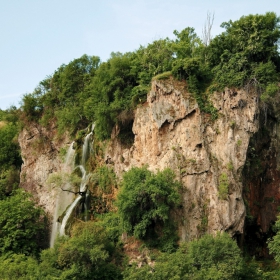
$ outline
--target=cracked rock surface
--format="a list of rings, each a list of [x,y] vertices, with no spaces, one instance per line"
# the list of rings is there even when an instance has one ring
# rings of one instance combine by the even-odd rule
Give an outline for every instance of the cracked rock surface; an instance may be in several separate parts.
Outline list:
[[[215,121],[211,120],[211,116],[201,112],[196,101],[186,89],[186,83],[176,81],[171,78],[167,80],[153,81],[151,90],[148,95],[147,102],[136,109],[133,130],[135,136],[133,145],[129,148],[124,148],[113,134],[111,145],[108,147],[106,156],[111,158],[116,172],[120,176],[124,172],[135,166],[140,167],[146,164],[151,171],[161,170],[168,167],[174,170],[178,178],[182,183],[184,187],[182,216],[179,222],[181,240],[189,240],[195,238],[206,232],[211,233],[219,231],[227,231],[233,235],[243,232],[245,213],[245,208],[242,196],[241,172],[245,163],[247,150],[250,138],[258,129],[258,96],[253,92],[226,90],[221,93],[214,93],[211,97],[212,104],[218,109],[219,116]],[[222,177],[226,178],[227,193],[222,200],[219,194]]]

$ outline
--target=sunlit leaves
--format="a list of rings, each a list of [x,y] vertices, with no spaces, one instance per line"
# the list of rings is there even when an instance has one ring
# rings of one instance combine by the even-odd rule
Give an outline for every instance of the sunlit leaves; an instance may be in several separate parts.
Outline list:
[[[214,38],[208,48],[210,60],[215,78],[216,83],[220,84],[220,88],[233,86],[238,87],[245,86],[251,79],[255,79],[264,92],[265,87],[270,83],[275,83],[278,79],[279,63],[278,44],[280,37],[280,19],[275,13],[269,12],[264,15],[254,15],[244,16],[236,21],[230,21],[221,25],[226,31]]]

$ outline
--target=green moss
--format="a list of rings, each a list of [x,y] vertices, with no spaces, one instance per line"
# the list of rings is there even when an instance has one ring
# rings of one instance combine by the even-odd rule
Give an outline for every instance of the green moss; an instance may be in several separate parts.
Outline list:
[[[64,161],[65,157],[67,153],[67,149],[64,147],[62,147],[59,151],[59,156],[62,161]]]
[[[218,190],[219,199],[226,200],[228,197],[228,193],[229,181],[226,173],[222,173],[219,177],[219,181]]]
[[[236,144],[237,144],[238,147],[240,147],[242,143],[242,140],[240,139],[238,139]]]
[[[233,130],[235,128],[236,124],[236,122],[235,121],[231,121],[229,124],[229,125]]]
[[[169,71],[159,74],[152,78],[152,80],[162,80],[169,79],[172,74],[171,71]]]
[[[103,194],[108,194],[112,193],[113,189],[113,188],[117,186],[116,175],[113,169],[114,168],[110,168],[105,165],[98,167],[92,175],[91,179],[91,183],[93,183],[93,185],[97,185]]]
[[[227,165],[228,170],[231,171],[233,170],[234,166],[233,167],[233,163],[231,160]]]
[[[197,227],[198,231],[201,236],[206,233],[208,226],[208,210],[209,200],[205,201],[202,207],[202,212],[201,221],[199,225]]]

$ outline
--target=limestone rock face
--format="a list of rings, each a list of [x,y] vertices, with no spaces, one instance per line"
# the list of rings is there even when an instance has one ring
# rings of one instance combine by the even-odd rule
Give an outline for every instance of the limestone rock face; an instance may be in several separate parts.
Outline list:
[[[50,187],[47,183],[47,180],[50,174],[57,172],[61,172],[64,168],[64,164],[59,155],[60,148],[69,146],[69,140],[66,138],[60,140],[56,139],[56,133],[54,128],[48,130],[35,123],[29,126],[28,129],[23,129],[19,136],[19,142],[21,150],[21,155],[23,160],[23,164],[21,168],[20,186],[32,193],[37,200],[39,205],[43,207],[47,213],[52,217],[54,212],[56,196],[58,190]]]
[[[233,235],[243,232],[245,213],[245,208],[242,196],[241,172],[245,163],[247,150],[250,138],[258,129],[258,97],[256,93],[243,91],[235,91],[227,89],[221,93],[214,93],[212,97],[213,104],[218,110],[219,116],[216,120],[212,120],[210,115],[201,112],[195,99],[187,92],[185,83],[176,81],[171,78],[167,80],[153,81],[151,90],[148,95],[147,102],[136,109],[133,130],[135,137],[133,145],[129,148],[124,148],[115,136],[107,150],[106,157],[111,159],[116,172],[119,176],[124,172],[135,166],[139,167],[145,165],[152,171],[161,170],[168,167],[174,170],[178,178],[184,186],[183,211],[180,221],[180,234],[182,240],[190,240],[206,232],[213,233],[217,231],[227,231]],[[221,188],[225,185],[226,192],[223,196]]]
[[[256,133],[260,122],[258,95],[253,91],[238,91],[227,89],[220,93],[216,92],[211,97],[213,105],[218,111],[218,119],[212,120],[210,114],[201,112],[195,99],[187,90],[186,82],[180,82],[171,78],[166,80],[153,81],[146,103],[139,105],[135,112],[133,127],[134,141],[130,147],[122,145],[118,137],[118,127],[113,131],[111,140],[106,150],[104,161],[112,166],[120,179],[123,173],[133,167],[140,167],[147,164],[150,170],[155,172],[167,168],[171,168],[183,185],[183,205],[180,215],[176,217],[179,225],[181,239],[186,241],[197,237],[206,232],[213,233],[220,231],[227,231],[233,235],[243,233],[246,210],[242,195],[244,184],[242,177],[248,151],[249,142]],[[39,205],[43,206],[51,218],[54,214],[57,190],[48,186],[47,180],[51,173],[59,172],[65,172],[65,165],[59,155],[61,148],[67,149],[70,145],[70,140],[66,137],[60,140],[56,138],[55,128],[47,130],[35,123],[20,133],[19,140],[23,161],[21,173],[21,186],[32,193],[37,199]],[[263,228],[267,229],[270,222],[264,218],[266,213],[262,213],[259,219]],[[274,144],[274,149],[267,152],[272,157],[277,148]],[[261,194],[252,192],[250,197],[254,199]],[[254,180],[249,180],[248,185],[253,188]],[[279,158],[275,157],[275,164],[271,167],[278,165]],[[279,193],[274,189],[268,195]],[[275,144],[278,133],[274,132]],[[253,205],[249,200],[249,208]]]

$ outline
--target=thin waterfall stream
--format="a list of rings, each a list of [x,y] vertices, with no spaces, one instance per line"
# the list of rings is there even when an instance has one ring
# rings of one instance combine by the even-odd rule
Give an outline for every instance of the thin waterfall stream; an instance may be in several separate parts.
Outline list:
[[[89,174],[87,174],[83,165],[81,165],[76,168],[80,168],[81,171],[83,175],[82,174],[82,178],[78,194],[80,194],[79,195],[70,206],[67,210],[63,218],[60,229],[60,236],[65,235],[65,229],[71,215],[78,204],[83,197],[86,196],[87,188],[87,183],[89,178]]]
[[[81,178],[81,182],[79,187],[79,191],[75,192],[70,189],[73,187],[70,183],[67,183],[63,186],[57,196],[55,212],[53,219],[53,223],[51,236],[50,247],[53,247],[56,238],[58,234],[61,236],[66,235],[66,228],[73,213],[79,204],[83,203],[83,211],[86,212],[88,207],[86,206],[90,194],[87,186],[90,175],[91,174],[87,174],[85,167],[87,161],[89,157],[91,146],[91,142],[93,133],[94,125],[92,125],[92,131],[85,136],[84,141],[82,148],[81,164],[75,167],[74,165],[75,153],[75,149],[73,149],[74,141],[70,146],[66,155],[65,160],[65,166],[63,171],[70,174],[76,169],[80,170],[82,176]],[[58,217],[62,215],[64,211],[65,213],[61,222],[62,223],[58,222]],[[87,212],[84,215],[85,221],[87,218]],[[76,199],[74,195],[78,195]],[[65,211],[66,207],[68,209]]]
[[[74,198],[74,194],[69,192],[64,192],[60,189],[57,190],[56,198],[55,209],[53,217],[52,228],[50,242],[50,247],[53,247],[54,245],[55,240],[60,230],[60,223],[58,222],[58,218],[65,210],[68,205],[71,204]],[[74,140],[69,147],[66,154],[65,158],[65,162],[63,167],[62,172],[70,174],[74,169],[74,165],[75,153],[74,144]],[[66,189],[70,189],[71,185],[68,181],[63,187]]]

